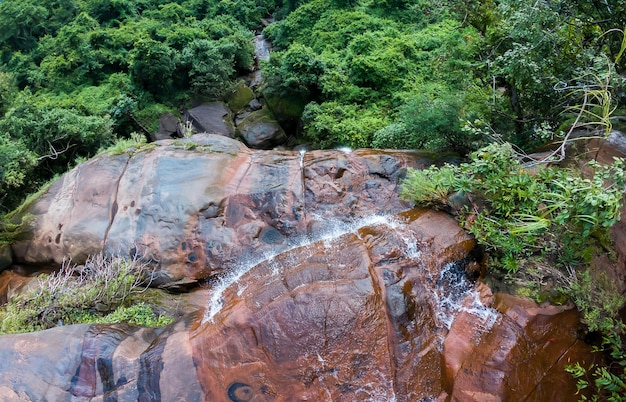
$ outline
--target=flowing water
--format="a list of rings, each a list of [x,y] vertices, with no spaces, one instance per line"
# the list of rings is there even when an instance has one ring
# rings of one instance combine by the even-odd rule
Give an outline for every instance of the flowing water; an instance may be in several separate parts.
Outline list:
[[[232,286],[239,286],[238,280],[261,262],[271,266],[273,275],[278,275],[283,273],[284,268],[274,258],[300,247],[299,256],[308,255],[307,250],[308,246],[319,241],[323,242],[325,248],[330,249],[337,246],[336,240],[345,234],[352,233],[358,235],[358,230],[366,226],[376,226],[383,225],[393,229],[405,223],[395,217],[380,215],[374,215],[368,217],[346,222],[338,220],[331,222],[320,217],[313,217],[314,221],[325,222],[323,228],[314,229],[312,233],[291,239],[288,248],[274,252],[270,251],[242,258],[226,270],[229,273],[221,277],[214,286],[203,321],[212,322],[214,317],[222,308],[224,291]],[[467,277],[463,268],[459,262],[446,264],[443,268],[440,275],[436,280],[433,295],[439,308],[436,314],[436,319],[439,325],[449,330],[456,315],[462,310],[476,317],[479,328],[486,331],[490,329],[496,321],[498,315],[496,311],[483,305],[480,300],[479,293],[475,291],[473,284]],[[408,230],[402,238],[405,256],[418,262],[421,256],[417,241]],[[238,287],[238,297],[242,294],[244,288]],[[301,157],[305,156],[302,151]]]
[[[321,217],[312,217],[317,222],[324,222],[324,226],[313,231],[309,234],[292,240],[288,249],[244,258],[229,268],[230,274],[223,276],[215,285],[202,323],[212,323],[224,305],[224,292],[232,286],[240,298],[245,290],[238,281],[260,263],[269,268],[272,276],[284,274],[286,268],[297,265],[303,258],[307,258],[319,252],[320,241],[329,252],[339,250],[344,246],[340,238],[344,235],[351,233],[361,238],[360,233],[371,233],[370,230],[360,231],[360,229],[369,226],[377,227],[377,232],[392,232],[400,234],[401,247],[405,258],[415,262],[415,267],[420,267],[422,258],[421,243],[416,239],[413,231],[404,229],[407,223],[402,218],[376,215],[347,222],[339,221],[329,222]],[[473,283],[468,279],[462,262],[447,263],[440,271],[438,278],[431,278],[433,285],[431,299],[437,307],[434,312],[436,326],[441,329],[440,334],[435,336],[433,347],[441,350],[445,336],[458,313],[462,311],[476,317],[476,325],[481,332],[488,331],[497,322],[498,312],[483,305]],[[378,372],[373,375],[378,378],[354,391],[360,400],[374,402],[392,402],[397,400],[394,390],[394,380],[386,373]],[[314,369],[318,372],[320,382],[335,383],[334,379],[324,377],[336,375],[335,371],[324,370],[325,359],[318,353]],[[249,278],[243,282],[250,284],[266,278]],[[420,399],[425,402],[437,400],[434,396]],[[290,253],[297,248],[297,252]]]
[[[364,218],[347,222],[341,221],[327,222],[323,229],[314,230],[313,233],[291,239],[289,247],[276,252],[265,252],[255,256],[249,256],[242,258],[232,266],[227,268],[228,274],[220,278],[212,289],[212,294],[202,323],[212,322],[215,315],[221,310],[223,303],[222,297],[225,290],[232,286],[237,284],[238,280],[255,266],[263,262],[267,263],[273,267],[273,274],[277,274],[281,273],[283,268],[275,264],[274,258],[278,255],[288,253],[297,248],[302,248],[306,249],[307,246],[319,241],[323,241],[326,248],[333,247],[333,241],[345,234],[352,233],[357,233],[360,228],[372,225],[386,225],[392,228],[401,223],[387,216],[375,215]],[[238,294],[242,293],[242,289],[239,289]]]
[[[255,54],[257,61],[265,60],[264,61],[269,60],[271,47],[269,42],[262,33],[258,35],[256,35],[254,45],[255,43]]]

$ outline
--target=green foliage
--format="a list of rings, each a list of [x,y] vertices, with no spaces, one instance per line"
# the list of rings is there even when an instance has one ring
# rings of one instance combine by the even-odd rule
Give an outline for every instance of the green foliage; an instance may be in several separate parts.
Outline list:
[[[136,151],[138,149],[145,146],[146,142],[146,138],[143,135],[133,132],[128,139],[122,138],[116,140],[114,144],[101,151],[110,155],[120,155],[125,153],[129,150],[132,149]]]
[[[605,333],[609,333],[615,328],[615,323],[619,322],[619,311],[626,301],[626,297],[620,294],[614,281],[609,278],[605,273],[595,273],[588,270],[578,274],[578,278],[572,281],[569,291],[575,303],[582,315],[582,319],[586,324],[591,332],[598,331]]]
[[[92,320],[86,321],[101,324],[128,323],[134,325],[150,327],[160,327],[168,325],[174,321],[172,317],[165,315],[156,315],[153,308],[144,302],[140,302],[127,307],[121,305],[111,313],[103,317],[96,317]]]
[[[301,96],[306,98],[310,98],[312,94],[319,92],[319,77],[323,74],[325,66],[323,61],[319,58],[311,48],[305,45],[295,44],[285,51],[274,53],[264,70],[267,76],[269,91],[266,91],[271,95],[273,91],[279,95]]]
[[[594,252],[605,252],[610,227],[619,219],[626,176],[623,160],[616,160],[610,167],[590,162],[591,177],[583,177],[571,170],[551,167],[534,171],[522,166],[510,144],[498,145],[494,144],[472,153],[470,162],[455,166],[432,167],[424,170],[410,170],[402,187],[402,197],[421,205],[447,209],[456,213],[460,221],[486,249],[490,256],[490,267],[503,271],[511,276],[521,277],[520,267],[532,267],[531,261],[542,261],[546,264],[559,266],[566,274],[558,274],[566,279],[563,291],[575,303],[589,331],[597,331],[604,335],[603,349],[608,351],[613,365],[584,367],[579,363],[568,367],[568,371],[577,378],[582,400],[588,400],[590,393],[595,393],[591,400],[599,400],[600,396],[612,401],[622,401],[626,391],[626,356],[622,344],[625,326],[620,320],[619,312],[626,302],[626,297],[620,294],[614,281],[603,274],[587,268]]]
[[[302,118],[304,124],[305,138],[310,140],[317,147],[328,148],[340,146],[347,146],[353,148],[367,147],[371,142],[374,133],[384,127],[387,123],[376,108],[369,109],[353,104],[346,105],[333,102],[326,102],[320,105],[313,103],[308,104],[305,108]]]
[[[173,72],[176,68],[178,55],[176,51],[170,48],[167,44],[151,39],[144,39],[135,42],[133,49],[130,53],[131,60],[130,65],[131,76],[133,80],[138,86],[156,95],[163,95],[168,93],[171,89]]]
[[[606,238],[610,227],[619,219],[626,174],[621,159],[609,167],[591,163],[594,174],[592,178],[583,178],[568,170],[553,168],[547,168],[534,172],[524,169],[516,157],[511,146],[493,144],[472,154],[470,162],[456,166],[432,167],[423,171],[410,171],[403,186],[402,196],[417,203],[451,204],[445,199],[455,192],[468,194],[470,205],[458,211],[470,232],[491,252],[495,266],[514,273],[518,267],[517,261],[535,254],[545,255],[572,251],[576,260],[583,260],[584,242],[591,237],[598,239]],[[421,192],[430,187],[438,189],[431,194]],[[432,180],[440,180],[437,184],[427,183]],[[557,241],[546,241],[556,236]]]
[[[193,41],[183,49],[181,57],[182,61],[188,66],[191,88],[196,94],[203,95],[210,97],[218,97],[224,95],[232,84],[230,78],[234,71],[234,52],[229,46],[223,46],[216,42],[208,40],[201,39]]]
[[[25,146],[23,140],[12,140],[8,134],[0,132],[0,199],[7,195],[7,192],[24,184],[26,178],[36,165],[37,161],[36,155]]]
[[[566,371],[570,373],[577,381],[578,394],[580,394],[580,400],[585,401],[595,401],[604,400],[614,402],[621,402],[625,400],[626,394],[626,350],[624,347],[622,338],[626,332],[626,326],[623,322],[619,321],[606,321],[602,329],[604,334],[600,350],[608,354],[608,358],[612,364],[606,366],[593,364],[587,367],[578,362],[566,367]]]
[[[191,0],[174,2],[166,0],[51,0],[44,3],[0,0],[0,135],[2,143],[2,158],[11,158],[11,163],[2,164],[4,180],[12,183],[11,196],[5,197],[8,186],[1,185],[2,211],[15,207],[23,196],[56,173],[64,171],[78,159],[90,157],[98,149],[112,144],[116,137],[125,138],[140,125],[155,129],[158,110],[177,111],[194,97],[215,99],[224,94],[237,74],[247,74],[254,64],[253,32],[261,23],[261,19],[280,5],[271,0],[248,0],[209,2]]]
[[[48,275],[40,276],[38,285],[11,299],[0,311],[0,332],[7,333],[28,332],[50,328],[60,325],[67,325],[79,323],[101,323],[128,322],[138,325],[154,326],[165,325],[171,322],[171,318],[154,314],[152,306],[142,303],[133,303],[139,294],[146,289],[145,281],[151,277],[146,266],[135,260],[126,260],[119,258],[110,258],[99,255],[88,259],[84,266],[78,267],[66,263],[59,272]]]

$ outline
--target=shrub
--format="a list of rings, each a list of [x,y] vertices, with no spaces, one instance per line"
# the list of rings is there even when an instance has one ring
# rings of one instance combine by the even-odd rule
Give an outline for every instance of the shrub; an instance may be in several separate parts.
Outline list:
[[[0,333],[14,333],[41,330],[57,326],[81,323],[97,323],[128,322],[138,325],[163,325],[171,322],[171,318],[157,316],[146,303],[133,304],[140,293],[146,290],[150,280],[150,273],[147,265],[137,260],[129,260],[117,257],[109,257],[99,254],[88,259],[83,266],[72,265],[68,262],[64,263],[60,271],[39,277],[37,286],[11,299],[0,312]]]
[[[595,392],[591,400],[623,401],[626,393],[626,356],[622,343],[626,325],[619,319],[619,310],[624,305],[625,297],[619,293],[615,283],[604,274],[593,272],[588,266],[594,253],[610,251],[609,229],[619,218],[626,176],[623,160],[616,160],[610,167],[591,162],[592,177],[587,178],[572,170],[549,168],[533,171],[524,167],[509,144],[493,144],[472,154],[470,162],[455,166],[432,167],[423,171],[410,170],[402,187],[402,196],[418,204],[450,209],[456,212],[460,221],[491,254],[491,266],[519,279],[526,272],[517,272],[521,266],[547,270],[541,266],[559,265],[567,273],[562,273],[566,293],[576,305],[589,331],[597,331],[603,335],[602,349],[609,355],[609,365],[584,367],[579,362],[566,369],[578,380],[579,391]],[[583,393],[582,400],[590,400]]]
[[[566,263],[584,262],[588,239],[593,238],[604,244],[608,236],[608,230],[619,218],[623,191],[626,178],[623,161],[617,159],[612,166],[603,166],[590,161],[594,174],[592,178],[585,178],[570,170],[551,168],[541,169],[535,172],[524,168],[516,157],[510,144],[493,144],[471,154],[471,162],[455,166],[433,167],[422,171],[410,170],[403,186],[402,196],[419,204],[453,207],[454,197],[449,197],[454,193],[468,198],[463,209],[456,208],[460,219],[479,242],[485,245],[494,258],[494,266],[509,272],[517,271],[519,261],[532,255],[572,255],[573,260]]]

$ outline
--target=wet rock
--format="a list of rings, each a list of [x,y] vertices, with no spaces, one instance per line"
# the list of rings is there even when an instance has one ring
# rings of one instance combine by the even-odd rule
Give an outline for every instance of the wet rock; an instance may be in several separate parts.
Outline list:
[[[473,285],[464,274],[474,242],[444,213],[414,209],[391,218],[372,218],[349,225],[341,224],[316,238],[302,239],[300,245],[254,264],[257,255],[238,261],[239,279],[221,292],[216,287],[204,314],[193,314],[163,329],[138,328],[126,325],[82,325],[58,328],[38,333],[0,336],[0,396],[30,400],[74,401],[81,400],[296,401],[369,400],[405,402],[423,400],[486,401],[512,400],[565,401],[574,399],[575,380],[562,369],[566,363],[590,356],[588,347],[576,340],[576,311],[562,307],[540,307],[531,302],[496,294],[494,305],[497,310],[487,308],[479,300],[494,300],[484,285]]]
[[[250,113],[237,124],[237,131],[245,141],[249,147],[257,149],[269,149],[285,142],[287,138],[285,133],[280,125],[268,109],[262,109]]]
[[[155,143],[153,147],[130,154],[114,156],[101,155],[79,166],[55,182],[45,194],[31,205],[28,211],[33,215],[25,239],[13,245],[14,260],[18,263],[40,264],[54,262],[59,264],[69,256],[76,264],[101,251],[119,255],[140,255],[155,266],[155,285],[172,286],[187,285],[217,274],[241,255],[279,251],[290,246],[288,241],[277,240],[296,238],[340,220],[345,221],[377,213],[388,214],[405,210],[409,205],[398,199],[399,184],[408,166],[425,166],[431,161],[411,152],[381,152],[366,150],[347,153],[340,151],[317,151],[309,153],[250,150],[238,141],[222,136],[197,134],[188,139]]]
[[[498,320],[490,330],[486,331],[475,324],[466,313],[462,313],[456,318],[444,345],[444,358],[446,362],[446,390],[452,400],[475,401],[486,401],[523,400],[544,401],[569,400],[577,391],[576,384],[564,370],[565,366],[577,361],[589,363],[600,360],[600,356],[593,354],[590,347],[578,340],[577,334],[580,324],[577,313],[572,307],[538,306],[532,301],[504,294],[496,294],[494,307],[501,313]]]
[[[28,401],[124,400],[202,401],[203,392],[196,378],[189,340],[184,323],[181,322],[166,329],[154,329],[136,328],[125,325],[78,325],[56,328],[36,333],[4,336],[0,336],[0,396],[16,394]],[[24,355],[37,356],[36,360],[19,358]]]

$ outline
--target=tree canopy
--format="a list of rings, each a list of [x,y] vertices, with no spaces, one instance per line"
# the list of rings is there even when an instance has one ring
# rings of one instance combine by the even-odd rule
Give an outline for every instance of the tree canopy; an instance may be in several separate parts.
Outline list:
[[[4,167],[0,180],[0,210],[11,208],[24,193],[34,191],[41,183],[72,165],[77,157],[89,157],[101,147],[144,126],[153,129],[159,113],[176,112],[192,99],[216,99],[227,93],[236,78],[253,68],[253,30],[261,30],[262,18],[272,16],[277,20],[263,31],[272,41],[275,51],[263,68],[266,81],[263,93],[268,98],[297,99],[301,118],[293,127],[299,140],[317,148],[334,146],[450,149],[465,154],[490,143],[492,132],[526,150],[555,137],[573,121],[571,113],[582,102],[580,88],[603,88],[610,96],[608,109],[623,108],[623,28],[626,23],[626,1],[447,0],[434,2],[422,0],[223,0],[210,2],[199,0],[54,0],[47,2],[4,0],[0,4],[0,134],[5,144],[1,158],[14,160],[7,155],[23,155]],[[608,107],[600,100],[587,107],[604,110]],[[28,175],[26,183],[15,179]]]

